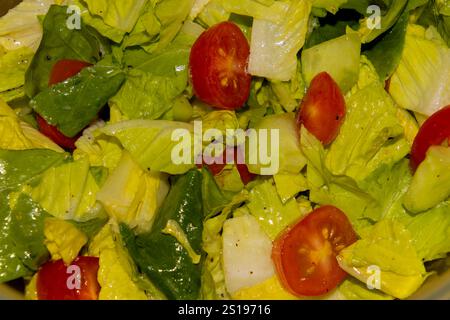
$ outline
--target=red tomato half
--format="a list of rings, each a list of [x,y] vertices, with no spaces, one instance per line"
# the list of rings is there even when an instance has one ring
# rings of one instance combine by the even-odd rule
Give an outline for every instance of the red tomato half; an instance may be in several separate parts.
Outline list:
[[[57,62],[53,67],[50,76],[49,82],[49,86],[62,82],[76,75],[83,69],[93,65],[89,63],[83,61],[75,60],[71,60],[65,59]]]
[[[450,144],[450,104],[437,112],[427,119],[420,129],[418,134],[415,139],[412,147],[410,163],[413,170],[415,171],[420,164],[425,158],[428,150],[430,146],[443,144],[447,139]]]
[[[325,145],[329,144],[336,138],[338,134],[346,113],[345,101],[340,89],[337,84],[328,73],[322,72],[313,79],[307,93],[302,102],[297,121],[299,125],[303,125],[318,139]]]
[[[40,132],[49,138],[54,142],[63,148],[67,150],[75,150],[75,143],[79,137],[79,135],[73,138],[70,138],[64,135],[54,126],[48,124],[46,120],[41,117],[42,116],[37,115],[37,121],[39,128]]]
[[[76,259],[70,266],[66,266],[62,260],[47,262],[39,271],[37,277],[37,292],[39,300],[97,300],[100,288],[97,279],[97,275],[99,267],[99,259],[95,257],[85,257],[83,256]]]
[[[357,237],[346,215],[338,209],[332,206],[324,206],[312,212],[297,224],[280,236],[275,242],[273,247],[272,256],[279,277],[284,286],[292,293],[299,296],[318,296],[326,294],[338,286],[346,278],[346,272],[339,267],[336,257],[341,250],[355,242]]]
[[[217,108],[234,110],[242,107],[249,98],[251,82],[251,77],[247,72],[248,63],[250,52],[250,47],[245,36],[238,26],[230,22],[224,22],[210,28],[199,37],[191,49],[190,58],[190,71],[191,79],[196,96],[201,100],[206,103]]]

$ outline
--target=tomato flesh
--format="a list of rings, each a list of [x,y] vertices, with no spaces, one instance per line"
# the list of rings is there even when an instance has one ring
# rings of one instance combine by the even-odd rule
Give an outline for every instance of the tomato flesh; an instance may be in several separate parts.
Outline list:
[[[250,54],[250,46],[245,36],[238,26],[231,22],[223,22],[210,28],[201,35],[194,44],[191,50],[190,57],[190,74],[195,94],[202,101],[216,108],[234,110],[242,107],[249,98],[251,83],[251,77],[247,72],[248,62]]]
[[[99,267],[99,259],[96,257],[83,257],[76,258],[70,266],[66,266],[62,260],[55,261],[51,261],[42,266],[37,275],[37,292],[39,300],[97,300],[100,288],[97,279],[97,275]],[[79,276],[78,281],[76,276]]]
[[[39,128],[40,132],[49,138],[54,142],[63,148],[71,151],[76,148],[75,143],[80,135],[73,138],[69,138],[60,132],[57,127],[51,125],[44,119],[41,116],[37,115],[36,118]]]
[[[415,171],[420,164],[425,158],[428,150],[431,146],[443,144],[446,140],[450,143],[450,104],[437,112],[427,119],[420,129],[414,141],[412,148],[410,162],[411,168]]]
[[[281,235],[275,242],[273,247],[272,256],[279,277],[284,287],[296,296],[319,296],[327,293],[334,289],[344,280],[347,275],[339,266],[336,257],[341,250],[355,242],[357,238],[349,220],[343,212],[332,206],[325,206],[315,210],[294,226]]]
[[[48,85],[51,86],[64,81],[76,75],[83,69],[93,65],[84,61],[64,59],[56,62],[52,69],[50,76]]]
[[[346,113],[345,101],[341,91],[337,84],[328,73],[322,72],[313,79],[306,95],[303,100],[298,114],[297,123],[306,127],[306,129],[325,145],[327,145],[334,141],[338,134]]]

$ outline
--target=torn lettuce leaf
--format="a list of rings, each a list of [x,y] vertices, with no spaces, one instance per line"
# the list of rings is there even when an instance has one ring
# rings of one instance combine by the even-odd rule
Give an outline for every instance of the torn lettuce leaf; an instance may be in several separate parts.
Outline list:
[[[99,188],[90,170],[89,161],[85,158],[79,160],[65,163],[58,166],[52,167],[45,172],[37,184],[31,186],[31,190],[27,190],[30,194],[33,200],[49,213],[55,217],[67,220],[73,220],[82,222],[90,220],[104,215],[101,206],[96,200],[96,196]]]
[[[338,257],[338,261],[341,267],[347,272],[361,281],[375,286],[378,282],[381,291],[400,299],[406,298],[416,291],[422,284],[427,276],[424,266],[411,242],[411,234],[402,224],[393,220],[385,219],[371,227],[362,235],[362,239],[341,251]],[[376,279],[376,272],[379,271],[379,279]]]
[[[74,259],[78,256],[80,251],[88,241],[88,237],[73,224],[63,220],[55,218],[46,218],[44,224],[44,232],[45,238],[44,242],[53,260],[58,260],[62,259],[66,265],[70,265]]]
[[[52,4],[56,2],[55,0],[25,0],[20,2],[17,6],[10,10],[4,16],[0,17],[0,47],[4,47],[8,51],[12,51],[17,49],[26,47],[35,52],[37,49],[42,36],[42,27],[38,17],[46,14]]]
[[[326,166],[333,175],[345,175],[357,181],[363,180],[383,164],[391,164],[397,162],[409,153],[410,147],[404,135],[404,130],[396,115],[396,106],[389,96],[384,90],[382,84],[374,83],[357,92],[346,99],[347,114],[338,136],[331,146],[326,158]]]
[[[15,150],[38,149],[47,149],[62,153],[65,152],[50,139],[42,134],[37,130],[27,123],[21,121],[14,111],[4,102],[0,99],[0,148],[6,150]]]
[[[128,151],[133,159],[146,171],[150,170],[172,174],[183,174],[195,166],[194,162],[195,156],[193,153],[194,143],[193,125],[189,123],[159,120],[131,120],[107,126],[101,129],[104,134],[115,137],[119,140],[124,149]],[[172,161],[172,153],[183,158],[187,161],[177,164]],[[172,139],[178,137],[177,133],[182,133],[180,139]]]
[[[288,2],[275,2],[274,6],[279,6],[284,5],[285,16],[275,22],[267,20],[267,16],[261,19],[255,18],[253,23],[251,39],[249,65],[248,69],[250,74],[254,76],[264,77],[272,80],[285,81],[291,80],[295,75],[297,68],[297,54],[304,44],[308,27],[309,17],[311,10],[311,4],[309,0],[292,0]]]
[[[150,298],[159,299],[163,299],[164,296],[157,291],[147,292],[139,286],[139,278],[137,270],[134,264],[120,241],[120,236],[114,230],[114,224],[107,224],[95,237],[89,247],[88,251],[90,255],[99,257],[99,269],[97,279],[100,285],[99,300],[146,300]]]
[[[0,283],[5,282],[23,277],[30,276],[38,270],[39,266],[47,260],[49,254],[44,244],[44,221],[48,214],[38,206],[26,195],[20,194],[11,208],[8,193],[4,191],[0,193],[0,251]]]
[[[433,27],[426,29],[417,25],[409,25],[407,31],[405,47],[403,53],[399,66],[393,75],[390,83],[389,92],[398,105],[405,109],[429,116],[436,112],[446,105],[450,104],[450,50],[441,40],[437,39],[433,36]]]
[[[125,79],[125,75],[122,70],[115,66],[111,65],[98,65],[83,69],[80,73],[60,83],[54,85],[42,91],[31,100],[30,106],[50,124],[57,127],[61,133],[68,137],[74,137],[90,124],[111,97],[115,95],[120,88]]]
[[[67,20],[68,16],[67,11],[68,7],[62,6],[52,5],[49,10],[43,22],[43,36],[38,49],[26,73],[25,80],[25,91],[28,97],[34,97],[43,90],[47,89],[51,70],[56,62],[62,59],[74,59],[94,63],[98,61],[109,51],[109,47],[95,29],[82,23],[80,30],[67,28]]]
[[[146,0],[131,0],[126,1],[116,0],[84,0],[91,14],[95,16],[100,16],[106,24],[124,32],[130,32],[135,25],[146,3]]]
[[[124,152],[119,164],[109,176],[102,188],[98,191],[97,199],[103,206],[109,215],[119,223],[125,223],[131,228],[140,233],[150,231],[154,221],[157,212],[169,190],[168,176],[158,172],[146,171],[142,170],[134,161],[128,153]]]
[[[280,232],[301,218],[302,215],[295,199],[291,199],[284,205],[278,195],[275,183],[271,178],[258,184],[251,189],[249,193],[249,198],[246,205],[251,213],[257,220],[261,224],[262,228],[269,236],[273,240],[278,236]]]

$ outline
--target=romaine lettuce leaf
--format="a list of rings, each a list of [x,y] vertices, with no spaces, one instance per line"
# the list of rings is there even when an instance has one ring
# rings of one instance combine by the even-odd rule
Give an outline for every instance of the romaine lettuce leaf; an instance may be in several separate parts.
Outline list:
[[[9,189],[16,189],[22,185],[28,183],[37,178],[45,171],[50,168],[61,164],[66,159],[67,155],[63,153],[59,153],[51,150],[34,150],[0,150],[0,172],[2,173],[0,176],[0,192]]]
[[[289,81],[295,76],[297,68],[297,54],[304,44],[308,27],[309,17],[311,10],[311,5],[310,1],[298,0],[292,0],[288,2],[275,2],[274,6],[280,6],[284,4],[285,16],[275,22],[267,20],[269,16],[262,18],[255,18],[253,22],[251,41],[251,46],[248,71],[254,76],[264,77],[272,80],[285,81]],[[270,13],[270,17],[274,14]]]
[[[404,10],[409,0],[397,0],[393,1],[383,1],[386,11],[382,12],[381,21],[381,26],[378,28],[373,28],[371,24],[368,20],[372,17],[367,17],[363,19],[360,23],[360,28],[358,32],[360,33],[362,43],[369,43],[371,42],[391,28],[396,22]]]
[[[417,112],[421,114],[429,116],[450,103],[450,49],[443,43],[433,37],[433,29],[425,30],[423,27],[415,25],[409,25],[407,32],[405,47],[402,58],[398,67],[391,79],[389,92],[399,106],[403,108]]]
[[[146,171],[152,170],[172,174],[182,174],[194,167],[194,162],[195,156],[193,153],[194,145],[194,141],[193,125],[181,122],[158,120],[131,120],[107,126],[100,131],[107,135],[116,137],[120,142],[124,149],[128,151],[133,159]],[[172,159],[172,152],[180,152],[176,154],[186,156],[187,163],[176,164]],[[186,134],[186,139],[176,140],[172,139],[174,134],[178,132],[175,130],[182,130]]]
[[[67,28],[67,6],[62,6],[52,5],[44,19],[43,26],[44,31],[41,43],[26,73],[25,88],[26,94],[31,98],[35,96],[40,92],[48,87],[49,78],[51,70],[55,63],[62,59],[74,59],[94,63],[98,61],[109,49],[104,40],[93,28],[82,23],[80,30]]]
[[[44,232],[45,238],[44,243],[50,253],[53,261],[62,259],[66,265],[70,265],[74,259],[78,256],[80,251],[88,241],[88,237],[73,224],[63,220],[55,218],[46,218],[44,224]]]
[[[450,217],[449,213],[450,207],[450,202],[448,201],[440,204],[434,208],[428,211],[412,217],[406,226],[412,236],[412,243],[415,248],[420,259],[424,261],[430,261],[441,258],[444,258],[450,250],[450,241],[447,240],[450,238]]]
[[[341,285],[340,283],[338,290],[346,299],[351,300],[391,300],[394,298],[378,290],[372,290],[368,289],[366,285],[353,278],[346,279]]]
[[[333,175],[345,175],[359,181],[363,180],[382,165],[396,163],[410,152],[410,147],[404,136],[404,130],[396,115],[396,107],[390,97],[384,90],[382,85],[377,82],[351,95],[346,100],[347,114],[338,136],[331,146],[326,158],[326,165]]]
[[[73,137],[80,133],[84,128],[88,126],[107,102],[110,97],[114,96],[121,86],[125,79],[125,75],[121,70],[114,66],[97,65],[83,69],[80,73],[39,93],[30,103],[31,107],[39,114],[50,124],[55,126],[65,135],[69,137]]]
[[[20,88],[24,85],[25,81],[25,73],[32,58],[34,54],[33,50],[27,47],[23,47],[12,51],[3,52],[0,46],[0,68],[2,72],[0,76],[0,92],[3,92],[13,90]]]
[[[257,174],[270,175],[281,173],[287,173],[296,174],[300,172],[306,164],[306,160],[301,151],[298,136],[298,128],[295,121],[295,117],[293,113],[282,113],[284,114],[266,116],[254,127],[260,136],[265,132],[261,130],[266,130],[267,137],[267,144],[259,147],[260,154],[262,150],[267,149],[267,155],[270,155],[270,163],[265,163],[260,155],[257,161],[246,161],[250,172]],[[247,152],[247,157],[252,160],[253,152],[249,145]],[[266,141],[260,138],[257,142],[261,143]]]
[[[139,45],[150,53],[162,52],[175,38],[182,28],[184,21],[187,19],[193,4],[193,0],[164,0],[162,1],[150,1],[148,2],[143,14],[138,21],[135,27],[131,32],[129,36],[125,37],[123,45],[126,47]]]
[[[44,244],[44,221],[48,214],[41,208],[31,201],[31,199],[23,194],[19,195],[13,207],[10,207],[8,193],[4,192],[0,192],[0,224],[1,228],[0,237],[0,283],[5,282],[26,276],[31,276],[48,257],[48,252]]]
[[[302,215],[295,199],[291,199],[287,203],[283,204],[278,194],[274,181],[271,179],[262,182],[253,187],[250,191],[247,206],[250,212],[257,220],[261,224],[262,228],[269,236],[273,241],[278,235],[278,234],[293,223],[300,219]]]
[[[99,269],[97,277],[100,285],[99,300],[146,300],[150,297],[138,284],[138,276],[137,269],[123,246],[118,235],[113,230],[114,228],[112,224],[108,224],[96,235],[89,247],[89,253],[90,255],[99,257]],[[152,296],[152,298],[162,298],[162,296]]]
[[[7,150],[45,149],[49,149],[58,152],[63,152],[63,150],[50,139],[42,134],[30,125],[27,123],[21,121],[16,114],[7,104],[0,100],[0,148]]]
[[[388,219],[384,219],[372,227],[368,228],[362,238],[352,245],[342,250],[338,257],[339,264],[344,270],[363,282],[367,283],[371,283],[372,269],[377,268],[380,272],[379,276],[380,290],[397,298],[403,299],[408,297],[420,287],[426,278],[426,270],[413,245],[411,239],[411,234],[401,223]]]
[[[130,0],[126,1],[118,0],[84,0],[91,14],[93,15],[102,17],[103,21],[108,25],[124,32],[131,32],[143,10],[147,0]]]
[[[92,167],[104,167],[110,170],[114,169],[119,162],[122,156],[122,148],[119,141],[115,138],[101,133],[100,127],[93,127],[86,129],[81,137],[75,142],[76,148],[73,154],[74,159],[77,160],[87,156]]]
[[[0,18],[0,47],[6,48],[9,52],[19,48],[26,47],[35,52],[37,49],[42,36],[42,28],[38,16],[46,14],[50,6],[56,2],[53,0],[23,0],[14,9],[9,10],[7,14]]]
[[[395,72],[400,62],[405,44],[405,39],[409,16],[409,12],[405,11],[400,17],[393,27],[387,32],[368,50],[363,53],[368,57],[375,67],[381,79],[386,81]]]
[[[412,181],[404,200],[405,207],[410,211],[416,213],[428,210],[434,207],[450,197],[450,148],[441,146],[431,146],[428,151],[425,160],[420,164],[415,173]]]
[[[349,33],[337,38],[326,41],[307,49],[303,50],[302,55],[302,70],[307,84],[309,85],[315,76],[324,71],[330,74],[332,78],[336,81],[343,93],[347,93],[351,89],[358,79],[360,63],[361,43],[359,37],[355,32],[351,31]]]
[[[116,169],[110,175],[103,186],[97,194],[97,199],[103,206],[110,216],[120,223],[124,223],[133,229],[140,233],[150,231],[151,229],[157,212],[169,190],[169,185],[167,176],[161,173],[144,171],[134,161],[126,151],[122,157]]]
[[[100,205],[96,201],[96,196],[99,188],[89,168],[89,161],[85,158],[76,161],[68,162],[58,166],[48,169],[37,184],[32,185],[29,192],[33,200],[39,204],[48,212],[55,217],[67,220],[86,221],[96,218],[104,214]]]

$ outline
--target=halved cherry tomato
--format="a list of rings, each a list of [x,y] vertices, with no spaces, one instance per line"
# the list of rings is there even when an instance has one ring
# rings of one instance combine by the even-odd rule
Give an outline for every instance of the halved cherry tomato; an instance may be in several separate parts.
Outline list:
[[[414,172],[425,158],[428,150],[430,146],[443,144],[447,139],[450,144],[450,104],[437,112],[427,119],[420,129],[415,139],[412,147],[410,164]]]
[[[242,182],[246,185],[253,180],[256,176],[255,174],[249,172],[248,167],[245,163],[242,163],[242,161],[238,161],[240,157],[239,158],[239,153],[241,152],[239,148],[235,147],[229,149],[233,150],[234,158],[234,162],[238,171]],[[218,157],[212,161],[207,161],[211,164],[206,163],[204,158],[203,160],[203,164],[198,166],[200,169],[204,165],[206,165],[212,174],[215,176],[219,175],[224,169],[227,164],[226,153],[227,151],[225,150],[222,155]]]
[[[75,150],[75,143],[78,139],[81,136],[79,135],[73,138],[70,138],[64,135],[59,131],[57,127],[51,125],[44,119],[38,115],[36,117],[40,132],[49,138],[54,142],[63,148],[67,150]]]
[[[62,260],[54,261],[49,262],[42,266],[37,275],[37,292],[39,300],[97,300],[100,288],[97,279],[97,275],[99,267],[99,259],[96,257],[83,257],[76,258],[70,266],[66,266]]]
[[[292,293],[299,296],[318,296],[326,294],[338,286],[345,278],[347,274],[339,267],[336,257],[341,250],[355,242],[357,238],[349,220],[343,212],[332,206],[325,206],[315,210],[294,226],[281,235],[275,242],[273,247],[272,256],[279,277],[283,285]]]
[[[318,139],[325,145],[329,144],[336,138],[338,134],[346,113],[345,101],[340,89],[337,84],[328,73],[322,72],[315,77],[312,81],[308,91],[302,102],[297,121],[299,125],[303,125]]]
[[[234,110],[243,106],[249,97],[251,82],[251,77],[247,72],[248,63],[250,52],[250,46],[245,36],[238,26],[230,22],[223,22],[210,28],[201,35],[194,44],[191,50],[190,57],[190,71],[191,79],[196,96],[201,100],[206,103],[217,108]]]
[[[53,67],[50,76],[49,82],[49,86],[51,86],[64,81],[71,77],[75,76],[77,74],[83,69],[92,65],[87,62],[76,60],[59,60]],[[57,144],[63,148],[71,151],[75,149],[75,143],[79,136],[71,138],[66,136],[59,131],[57,127],[51,125],[43,118],[39,115],[37,115],[37,120],[40,131],[42,133],[48,137]]]
[[[62,82],[76,75],[83,69],[87,67],[92,66],[92,64],[84,61],[64,59],[57,62],[53,67],[50,75],[49,82],[49,86]]]

